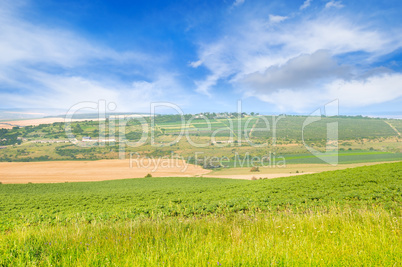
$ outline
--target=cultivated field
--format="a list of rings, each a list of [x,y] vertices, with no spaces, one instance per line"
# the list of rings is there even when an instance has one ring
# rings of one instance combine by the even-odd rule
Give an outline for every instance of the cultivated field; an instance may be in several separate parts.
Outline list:
[[[197,178],[149,178],[83,183],[0,185],[0,266],[226,266],[382,266],[398,266],[402,260],[402,163],[392,163],[277,179],[251,181],[227,179]]]
[[[0,162],[0,182],[5,183],[51,183],[72,182],[95,181],[111,180],[133,178],[142,178],[150,173],[153,177],[190,177],[202,175],[211,172],[199,166],[189,164],[182,160],[178,160],[166,159],[159,162],[155,162],[146,159],[142,159],[140,164],[132,163],[130,166],[130,160],[110,160],[88,161],[63,161],[41,162]]]
[[[45,124],[62,123],[66,122],[64,117],[51,117],[53,118],[48,118],[28,119],[20,120],[4,121],[0,121],[0,129],[2,128],[7,129],[11,129],[14,127],[36,126],[38,125]],[[72,121],[76,122],[89,120],[94,121],[98,121],[98,119],[73,119],[70,121]]]
[[[350,168],[380,164],[380,162],[345,164],[340,164],[336,166],[331,166],[320,164],[293,164],[281,167],[261,167],[258,172],[250,172],[250,168],[228,168],[211,171],[203,168],[201,166],[190,164],[182,160],[170,159],[164,159],[160,161],[149,159],[139,159],[138,163],[133,161],[130,166],[130,160],[107,160],[85,161],[56,161],[34,162],[0,162],[0,183],[49,183],[80,182],[113,180],[135,178],[142,178],[149,174],[155,177],[192,177],[196,176],[209,177],[239,179],[268,179],[301,175]]]
[[[210,173],[202,176],[205,177],[230,178],[237,179],[252,179],[253,177],[258,179],[262,178],[262,179],[266,178],[270,179],[273,178],[294,176],[306,174],[317,173],[328,171],[340,170],[345,169],[366,166],[374,165],[384,163],[382,162],[368,162],[365,163],[339,164],[335,166],[320,164],[291,164],[281,167],[260,167],[258,172],[251,172],[249,168],[226,168],[214,170]]]

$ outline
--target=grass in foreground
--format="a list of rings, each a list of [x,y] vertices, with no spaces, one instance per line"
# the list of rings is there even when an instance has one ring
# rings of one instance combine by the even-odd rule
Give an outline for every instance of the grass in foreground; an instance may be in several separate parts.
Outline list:
[[[401,236],[401,219],[382,209],[357,210],[332,207],[326,211],[313,211],[309,213],[295,214],[290,212],[224,216],[195,218],[169,218],[152,220],[148,219],[111,223],[74,224],[67,226],[46,226],[21,228],[16,231],[2,235],[0,239],[0,265],[11,266],[41,265],[64,266],[202,266],[268,266],[312,265],[363,266],[373,265],[382,266],[395,266],[402,261]]]
[[[0,196],[2,200],[0,208],[0,266],[49,266],[88,265],[111,266],[216,266],[220,264],[227,266],[271,265],[278,266],[305,265],[334,265],[338,266],[355,265],[397,266],[402,260],[401,235],[402,163],[392,163],[296,177],[268,180],[249,181],[197,178],[156,178],[87,183],[11,185],[0,185]]]

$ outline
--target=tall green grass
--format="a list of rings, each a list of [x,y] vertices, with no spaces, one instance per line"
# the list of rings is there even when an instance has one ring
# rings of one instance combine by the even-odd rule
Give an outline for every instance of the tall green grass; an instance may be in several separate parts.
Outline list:
[[[314,211],[299,214],[290,212],[266,213],[251,215],[234,214],[226,216],[215,216],[196,218],[181,218],[175,217],[155,219],[142,219],[114,222],[94,222],[90,224],[73,224],[66,226],[51,226],[23,227],[9,233],[3,233],[0,237],[0,265],[6,266],[181,266],[309,266],[397,266],[402,262],[401,237],[401,218],[381,209],[341,209],[333,207],[325,211]]]

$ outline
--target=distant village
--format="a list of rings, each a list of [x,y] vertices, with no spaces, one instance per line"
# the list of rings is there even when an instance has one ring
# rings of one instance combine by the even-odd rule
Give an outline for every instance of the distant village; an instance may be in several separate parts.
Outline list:
[[[90,137],[82,137],[82,142],[115,142],[117,141],[113,138],[105,139],[98,140],[100,139],[93,139]]]
[[[204,113],[199,113],[194,115],[194,118],[199,119],[203,118],[214,119],[234,118],[242,117],[240,118],[242,118],[250,116],[258,116],[261,114],[252,112],[249,114],[245,112],[240,113],[234,112],[224,112],[220,113],[210,112],[202,112]]]

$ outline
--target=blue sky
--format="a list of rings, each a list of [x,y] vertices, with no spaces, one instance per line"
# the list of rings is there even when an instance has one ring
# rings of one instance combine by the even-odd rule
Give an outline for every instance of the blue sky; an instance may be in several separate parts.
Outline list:
[[[116,103],[118,111],[148,112],[151,102],[172,102],[188,113],[207,111],[236,111],[237,100],[242,100],[243,111],[264,113],[309,113],[331,101],[339,99],[340,114],[402,114],[402,1],[359,1],[310,0],[290,1],[247,0],[183,1],[98,1],[2,0],[0,4],[0,88],[1,108],[50,108],[67,109],[78,102],[103,100]]]

